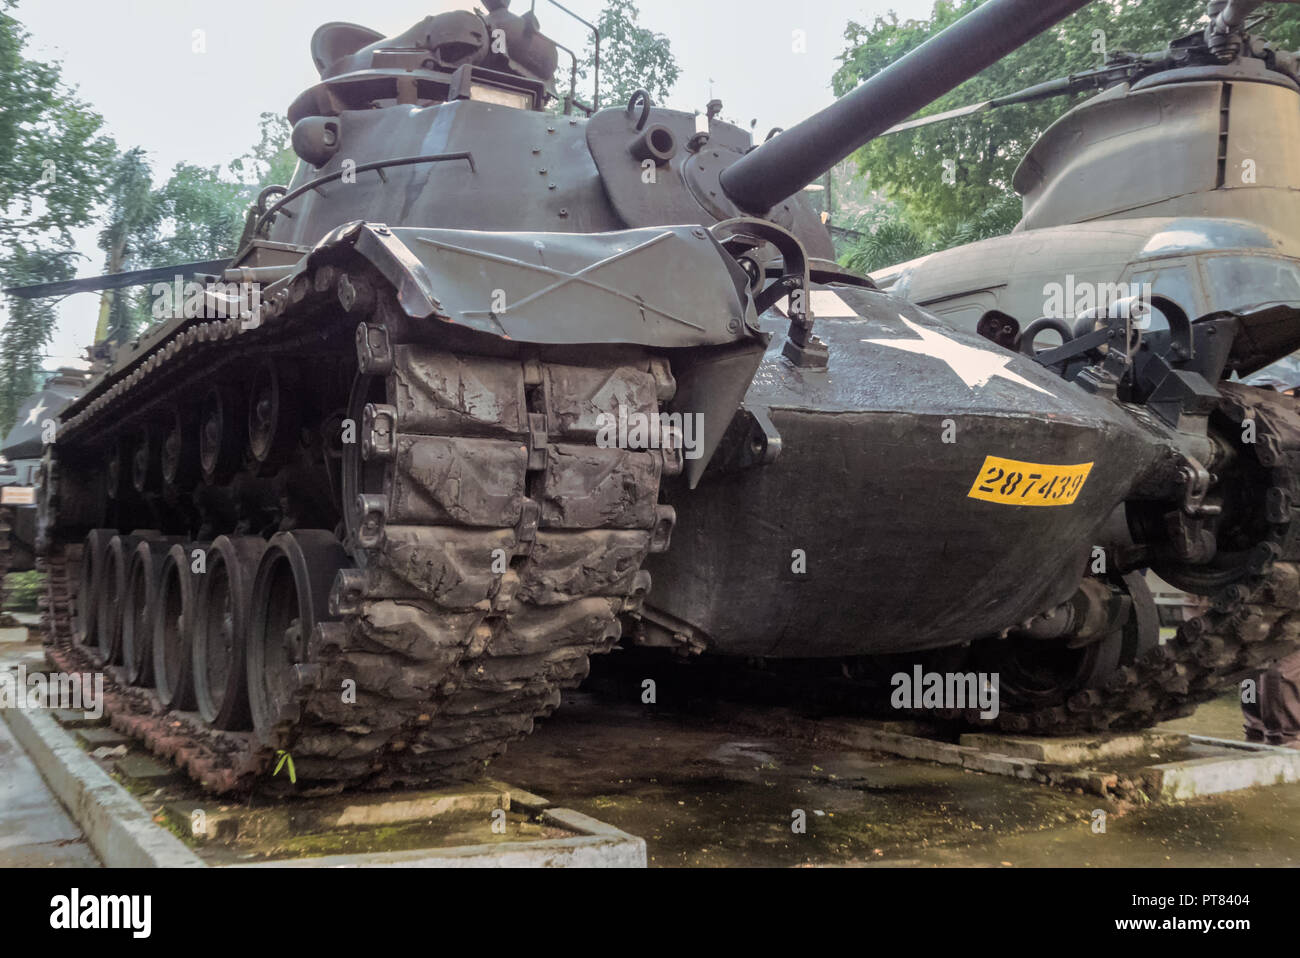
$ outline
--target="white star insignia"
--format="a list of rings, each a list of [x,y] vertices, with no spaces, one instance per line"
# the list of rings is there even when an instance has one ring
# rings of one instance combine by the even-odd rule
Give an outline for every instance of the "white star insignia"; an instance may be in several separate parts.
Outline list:
[[[1011,360],[1009,356],[999,356],[996,352],[967,346],[935,331],[915,324],[900,314],[899,319],[921,338],[901,340],[865,339],[861,342],[886,346],[943,360],[959,376],[968,388],[987,385],[993,377],[1005,379],[1042,393],[1052,395],[1049,391],[1006,369]]]
[[[39,415],[48,408],[38,400],[38,404],[29,411],[24,424],[27,425],[36,425]]]

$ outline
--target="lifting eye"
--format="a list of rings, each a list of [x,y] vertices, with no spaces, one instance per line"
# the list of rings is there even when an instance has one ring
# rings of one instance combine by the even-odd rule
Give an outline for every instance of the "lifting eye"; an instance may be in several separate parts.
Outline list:
[[[1028,324],[1020,338],[1018,348],[1022,354],[1033,357],[1038,351],[1035,346],[1035,341],[1040,333],[1049,330],[1056,332],[1061,338],[1063,345],[1076,338],[1070,327],[1064,320],[1053,317],[1041,317]]]

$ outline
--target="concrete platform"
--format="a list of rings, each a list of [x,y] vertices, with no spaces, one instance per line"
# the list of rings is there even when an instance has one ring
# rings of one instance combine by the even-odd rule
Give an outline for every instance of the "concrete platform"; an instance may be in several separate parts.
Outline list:
[[[93,751],[98,748],[105,747],[111,748],[120,745],[128,745],[130,740],[125,736],[111,728],[92,726],[85,726],[73,719],[71,724],[62,720],[56,715],[56,719],[63,728],[75,728],[74,738],[82,747],[89,751]],[[79,713],[69,713],[74,716]]]
[[[369,866],[440,867],[646,867],[645,841],[579,812],[553,806],[545,799],[497,781],[431,790],[405,790],[279,802],[260,808],[246,804],[218,805],[208,797],[169,802],[163,812],[165,823],[192,843],[210,865],[241,867],[362,867]]]
[[[1084,765],[1187,747],[1188,736],[1174,732],[1147,731],[1141,732],[1055,738],[977,733],[961,734],[957,744],[983,751],[1058,765]]]
[[[1246,743],[1191,734],[1189,741],[1193,748],[1204,751],[1205,756],[1172,763],[1149,766],[1144,770],[1152,776],[1156,793],[1162,800],[1177,801],[1260,786],[1269,786],[1300,782],[1300,750],[1255,743]]]
[[[447,868],[470,867],[512,868],[521,867],[597,867],[646,868],[646,846],[644,841],[577,811],[556,808],[542,811],[539,824],[569,833],[566,837],[431,849],[416,849],[385,853],[367,853],[281,860],[252,864],[243,867],[430,867]]]
[[[294,836],[322,834],[337,829],[405,825],[437,819],[447,821],[478,818],[490,820],[494,810],[509,811],[512,797],[509,786],[494,784],[422,791],[407,791],[288,802],[261,808],[238,805],[221,805],[202,798],[168,802],[164,812],[170,824],[196,843],[219,842],[231,845],[257,846]]]
[[[1109,797],[1171,802],[1261,786],[1300,782],[1300,751],[1166,730],[1054,738],[980,733],[962,734],[956,743],[945,741],[923,723],[909,721],[895,722],[864,719],[815,720],[778,709],[755,715],[741,708],[731,713],[737,721],[766,728],[781,727],[789,734],[910,759],[917,759]]]
[[[14,623],[9,625],[0,625],[0,645],[14,645],[28,642],[30,638],[29,630],[39,628],[39,614],[19,612],[7,612],[3,615],[8,617],[7,621]]]

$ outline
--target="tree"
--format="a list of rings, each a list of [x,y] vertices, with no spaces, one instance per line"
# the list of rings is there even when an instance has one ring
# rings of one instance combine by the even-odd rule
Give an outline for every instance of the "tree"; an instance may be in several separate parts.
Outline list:
[[[285,116],[278,113],[262,112],[259,121],[259,142],[247,152],[229,163],[230,173],[249,189],[245,192],[249,200],[254,200],[261,189],[273,184],[284,185],[289,183],[293,175],[298,159],[291,146],[291,128]]]
[[[679,77],[680,70],[672,53],[669,38],[638,25],[639,11],[634,0],[607,0],[597,22],[601,38],[600,59],[600,99],[603,104],[625,104],[637,89],[646,89],[657,104],[666,101]],[[583,79],[589,78],[594,68],[594,44],[589,40],[579,71]]]
[[[74,273],[71,229],[89,224],[101,208],[103,226],[98,239],[106,273],[225,256],[236,250],[246,209],[265,185],[289,182],[295,166],[288,123],[281,114],[263,113],[258,144],[223,170],[178,163],[162,188],[155,188],[147,157],[140,147],[119,154],[113,141],[101,133],[103,120],[62,83],[59,67],[24,57],[27,34],[9,13],[15,0],[0,0],[0,286],[23,286],[69,279]],[[56,320],[54,301],[6,298],[6,321],[0,336],[0,433],[8,430],[18,406],[40,383],[44,349],[50,342]],[[148,289],[104,292],[97,340],[127,341],[142,324],[152,320]]]
[[[14,0],[0,0],[0,286],[18,286],[69,279],[73,273],[72,229],[86,223],[102,193],[115,148],[111,139],[102,134],[103,119],[89,108],[63,83],[60,68],[24,56],[28,35],[10,14]],[[0,434],[8,432],[20,403],[40,384],[44,348],[50,343],[56,319],[53,302],[5,297],[5,322],[0,333]]]
[[[222,177],[219,166],[206,168],[182,163],[176,165],[170,178],[157,194],[161,212],[169,224],[169,234],[148,251],[152,264],[216,259],[234,252],[242,230],[249,188]]]
[[[857,153],[859,170],[870,175],[872,185],[897,203],[911,225],[931,239],[954,232],[958,223],[1003,223],[1008,200],[1015,200],[1011,176],[1027,149],[1045,128],[1083,95],[1009,107],[878,139]],[[1107,54],[1120,50],[1144,52],[1162,49],[1169,41],[1192,31],[1204,5],[1188,0],[1117,0],[1088,6],[928,106],[923,114],[943,111],[1010,93],[1033,84],[1101,65]],[[978,5],[981,0],[938,0],[928,21],[900,21],[896,15],[878,17],[869,25],[850,21],[845,32],[847,47],[832,81],[836,95],[842,95]],[[1300,46],[1300,9],[1279,6],[1263,33],[1286,50]],[[944,160],[954,163],[946,182]]]
[[[9,300],[6,321],[0,333],[0,436],[6,435],[12,427],[21,403],[40,386],[44,351],[50,342],[55,324],[55,302],[47,299],[23,299],[14,297]],[[70,279],[74,273],[73,260],[78,254],[66,249],[11,244],[0,262],[0,271],[6,283],[25,285]]]
[[[6,11],[13,8],[15,0],[0,0],[0,242],[53,236],[67,245],[71,228],[85,223],[100,196],[115,148],[111,139],[101,133],[103,119],[91,110],[63,83],[58,66],[27,59],[23,54],[28,35]]]
[[[842,264],[858,271],[867,273],[916,258],[927,253],[972,243],[1009,232],[1020,219],[1021,207],[1018,197],[1011,193],[994,198],[989,205],[969,218],[945,221],[937,229],[926,231],[917,226],[897,203],[887,201],[856,220],[852,228],[864,235],[851,242],[840,258]]]
[[[98,239],[98,245],[105,253],[104,271],[110,274],[146,266],[145,256],[156,248],[158,227],[163,211],[159,196],[154,192],[151,170],[143,149],[136,147],[119,156],[114,164],[106,193],[108,208],[106,221]],[[100,316],[96,331],[96,342],[125,342],[131,338],[141,319],[130,294],[122,290],[107,290],[102,294]]]
[[[258,143],[223,169],[219,166],[201,167],[185,163],[177,163],[166,183],[155,189],[147,160],[139,147],[119,156],[107,193],[110,200],[107,223],[101,237],[101,246],[108,254],[105,269],[108,273],[202,260],[218,259],[236,252],[248,208],[267,184],[288,182],[298,159],[289,145],[290,129],[286,120],[278,114],[262,113]],[[149,288],[105,292],[97,339],[123,343],[153,321],[153,303]]]
[[[840,260],[848,268],[864,273],[913,259],[928,251],[928,245],[923,237],[909,224],[896,216],[874,224],[864,236],[852,245]]]

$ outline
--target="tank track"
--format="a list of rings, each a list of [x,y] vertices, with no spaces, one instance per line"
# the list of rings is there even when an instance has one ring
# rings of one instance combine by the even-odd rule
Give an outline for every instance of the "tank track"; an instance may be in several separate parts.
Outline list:
[[[1258,422],[1255,456],[1268,480],[1265,498],[1256,504],[1268,522],[1267,538],[1256,544],[1239,579],[1213,593],[1209,610],[1181,624],[1173,638],[1155,647],[1133,663],[1121,666],[1103,688],[1078,691],[1063,704],[1035,709],[1003,708],[994,720],[980,719],[977,709],[967,709],[961,717],[971,725],[1019,733],[1068,734],[1111,729],[1137,729],[1189,714],[1196,706],[1220,694],[1225,686],[1296,650],[1300,637],[1300,561],[1300,523],[1293,520],[1292,504],[1300,505],[1300,407],[1294,398],[1226,381],[1219,386],[1225,398],[1220,410],[1237,426],[1249,415]]]
[[[595,415],[610,398],[650,415],[674,389],[666,364],[647,357],[587,365],[449,353],[428,341],[393,344],[388,366],[375,375],[391,403],[366,408],[367,450],[386,464],[382,493],[363,496],[374,511],[342,539],[354,567],[340,569],[330,592],[330,618],[305,638],[310,653],[289,678],[293,687],[270,736],[212,729],[194,713],[165,710],[153,689],[129,686],[121,669],[106,667],[106,709],[114,726],[183,768],[209,792],[247,791],[258,781],[275,788],[288,777],[266,778],[280,752],[291,755],[300,793],[428,784],[472,776],[559,704],[562,690],[576,687],[588,673],[588,656],[609,650],[621,634],[620,615],[637,608],[651,583],[639,566],[646,554],[666,548],[674,519],[671,508],[657,504],[660,478],[681,470],[679,451],[600,448],[595,444]],[[351,277],[329,265],[269,301],[261,326],[245,330],[238,319],[193,325],[84,407],[62,428],[60,444],[75,442],[78,431],[168,400],[190,369],[213,375],[203,360],[242,345],[316,343],[329,332],[357,333],[362,354],[374,325],[392,315],[391,291],[373,276]],[[104,668],[96,651],[73,641],[69,583],[77,581],[80,546],[57,542],[46,559],[46,637],[51,665],[69,672]],[[356,290],[363,282],[374,292],[362,310]],[[440,324],[430,321],[427,336],[440,335]]]
[[[43,592],[38,601],[42,634],[47,648],[47,658],[63,653],[72,642],[73,636],[74,597],[71,590],[71,583],[76,582],[79,575],[82,546],[64,547],[60,545],[51,549],[48,554],[36,560],[36,568],[43,576]]]

